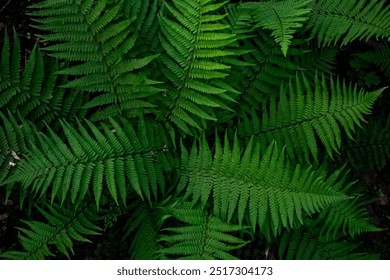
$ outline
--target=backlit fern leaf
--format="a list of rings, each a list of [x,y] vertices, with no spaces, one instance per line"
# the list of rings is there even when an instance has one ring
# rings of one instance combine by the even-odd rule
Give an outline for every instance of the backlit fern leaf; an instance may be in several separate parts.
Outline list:
[[[329,87],[324,77],[314,80],[315,85],[311,86],[304,75],[302,79],[297,76],[294,84],[290,81],[288,88],[281,87],[279,100],[272,98],[268,107],[264,103],[261,119],[255,113],[251,114],[251,118],[245,118],[239,127],[239,134],[242,138],[255,136],[257,140],[261,142],[263,148],[273,141],[277,141],[281,145],[285,145],[289,156],[301,158],[303,154],[305,159],[310,163],[310,155],[317,160],[319,150],[317,139],[324,145],[328,154],[332,156],[333,151],[339,151],[342,137],[341,128],[345,131],[349,138],[353,138],[352,134],[355,130],[355,125],[361,126],[364,121],[363,114],[369,114],[375,101],[384,89],[381,89],[371,93],[367,93],[362,90],[358,91],[356,87],[335,81],[331,78]]]
[[[226,137],[223,148],[217,137],[214,156],[204,138],[199,148],[193,147],[191,153],[182,159],[188,162],[183,165],[183,174],[181,184],[187,185],[187,193],[192,196],[194,203],[200,200],[202,205],[206,205],[209,200],[213,202],[214,214],[228,221],[235,215],[241,224],[247,216],[253,229],[258,225],[262,233],[268,238],[279,233],[283,227],[291,227],[297,224],[302,224],[305,216],[318,212],[334,202],[348,199],[348,197],[337,190],[332,190],[332,184],[327,183],[321,175],[310,168],[303,168],[299,165],[293,168],[286,159],[284,153],[280,151],[276,145],[272,144],[265,152],[264,157],[260,156],[262,151],[259,144],[251,140],[242,152],[240,148],[236,137],[234,142],[232,150]]]
[[[84,236],[89,235],[96,235],[101,234],[101,229],[93,223],[101,218],[90,208],[78,209],[76,210],[62,206],[55,205],[53,206],[47,206],[48,211],[38,208],[42,215],[46,218],[47,222],[33,221],[22,221],[30,228],[18,228],[20,232],[19,239],[24,251],[9,251],[0,255],[1,258],[12,259],[28,259],[35,260],[55,256],[53,252],[53,247],[69,258],[69,253],[74,254],[73,247],[73,240],[81,242],[91,242]]]
[[[165,228],[165,231],[171,233],[165,235],[160,238],[160,242],[165,242],[168,246],[158,251],[163,256],[175,256],[175,259],[198,260],[227,259],[237,259],[227,252],[229,251],[239,249],[247,243],[243,240],[232,235],[232,233],[245,229],[241,226],[229,224],[215,216],[208,213],[198,207],[192,208],[190,203],[183,203],[169,210],[173,217],[182,222],[183,226]]]

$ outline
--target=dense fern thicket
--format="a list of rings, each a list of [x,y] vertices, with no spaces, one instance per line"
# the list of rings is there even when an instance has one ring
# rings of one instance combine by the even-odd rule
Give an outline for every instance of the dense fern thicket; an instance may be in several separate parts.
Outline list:
[[[390,4],[384,0],[303,0],[226,1],[212,0],[32,0],[27,15],[31,23],[30,48],[11,25],[3,29],[0,51],[0,233],[0,257],[7,259],[295,259],[376,259],[389,257],[389,249],[361,246],[365,236],[388,235],[388,231],[371,218],[369,208],[373,203],[373,191],[359,174],[370,172],[386,174],[390,165],[390,124],[388,92],[390,81]],[[380,204],[387,205],[386,194],[382,194]]]

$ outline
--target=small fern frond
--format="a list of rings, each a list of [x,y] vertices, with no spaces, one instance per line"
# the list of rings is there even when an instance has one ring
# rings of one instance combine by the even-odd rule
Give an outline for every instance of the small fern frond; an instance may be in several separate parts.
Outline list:
[[[217,259],[228,260],[237,259],[227,252],[233,250],[243,247],[246,243],[245,241],[232,235],[232,233],[245,229],[241,226],[229,224],[215,216],[207,213],[207,211],[203,210],[198,207],[192,208],[190,203],[182,203],[169,211],[172,216],[183,223],[183,226],[165,228],[164,230],[170,233],[161,237],[159,241],[167,244],[166,248],[159,250],[159,254],[166,257],[175,256],[175,259],[198,260],[210,260]]]
[[[29,259],[31,260],[44,259],[48,257],[54,257],[53,248],[55,248],[68,258],[70,257],[69,253],[74,254],[73,247],[73,240],[81,242],[90,242],[84,235],[97,235],[101,234],[101,229],[93,223],[101,218],[94,212],[92,208],[84,207],[86,208],[76,210],[62,206],[55,205],[53,206],[46,206],[48,211],[38,208],[42,215],[46,218],[47,222],[33,221],[22,221],[30,228],[18,228],[20,232],[19,239],[24,251],[12,251],[6,252],[0,255],[1,258],[12,259]]]
[[[145,122],[141,119],[137,129],[126,120],[117,121],[110,119],[110,125],[103,124],[101,130],[90,122],[86,120],[86,126],[79,123],[77,129],[66,123],[62,123],[65,140],[61,139],[58,134],[51,130],[45,135],[41,134],[37,135],[39,145],[33,145],[15,167],[15,172],[2,184],[20,182],[24,188],[28,188],[33,193],[43,195],[51,188],[51,201],[57,198],[63,203],[69,194],[72,203],[81,202],[88,192],[92,192],[98,207],[105,188],[117,204],[120,198],[125,205],[129,191],[134,191],[141,197],[150,201],[165,189],[164,172],[169,169],[169,161],[166,157],[169,143],[162,128],[154,123]],[[153,137],[154,133],[160,137]]]
[[[165,52],[160,58],[163,68],[163,73],[174,87],[168,89],[169,94],[163,98],[162,102],[168,107],[168,118],[185,132],[191,133],[189,127],[202,128],[202,120],[216,120],[214,112],[215,108],[228,109],[227,104],[234,101],[227,85],[222,79],[228,76],[229,65],[219,62],[218,59],[233,54],[224,48],[235,42],[235,35],[227,32],[229,25],[221,22],[227,14],[221,14],[217,11],[224,6],[225,2],[216,4],[209,1],[193,0],[188,1],[172,0],[172,4],[165,3],[167,13],[160,15],[161,34],[160,40]]]
[[[235,137],[232,150],[226,136],[223,148],[217,137],[214,157],[204,138],[199,148],[193,147],[190,155],[183,158],[189,162],[183,165],[183,175],[181,184],[187,184],[187,193],[192,196],[194,203],[200,200],[203,206],[207,204],[209,200],[213,203],[214,214],[230,222],[233,216],[237,217],[240,224],[247,218],[254,231],[258,224],[261,231],[268,239],[280,233],[282,227],[292,227],[298,224],[302,224],[305,216],[318,212],[332,203],[349,198],[337,190],[333,190],[331,184],[327,184],[324,178],[310,168],[303,168],[299,165],[293,168],[286,159],[284,152],[279,150],[276,144],[271,144],[265,152],[264,156],[260,157],[261,151],[259,143],[251,140],[242,152]]]
[[[353,138],[352,134],[355,132],[355,126],[365,122],[363,115],[369,114],[375,101],[382,92],[383,88],[371,93],[367,93],[362,90],[358,91],[356,87],[335,81],[331,78],[329,87],[323,75],[321,80],[316,77],[313,86],[308,81],[303,74],[302,78],[296,77],[295,83],[290,82],[288,88],[281,86],[279,100],[272,98],[268,107],[264,103],[261,119],[253,112],[250,119],[246,117],[239,126],[239,137],[250,137],[255,136],[257,140],[261,142],[263,148],[273,141],[277,141],[281,145],[285,145],[289,156],[301,159],[303,154],[305,160],[309,162],[311,156],[317,161],[319,149],[317,139],[324,145],[327,152],[331,157],[333,151],[339,151],[342,139],[341,128],[345,131],[349,138]]]
[[[280,45],[283,55],[286,56],[293,35],[309,18],[309,14],[311,13],[312,0],[306,0],[302,1],[296,0],[287,0],[283,1],[252,2],[241,4],[240,8],[249,10],[255,24],[254,28],[261,28],[273,31],[271,35],[275,38],[275,42]]]
[[[382,38],[390,40],[390,5],[383,0],[374,0],[370,1],[362,0],[352,0],[346,1],[328,0],[315,1],[310,19],[307,25],[311,27],[311,35],[316,37],[321,45],[327,45],[341,41],[341,46],[345,45],[355,40],[367,40],[373,37],[377,38]]]

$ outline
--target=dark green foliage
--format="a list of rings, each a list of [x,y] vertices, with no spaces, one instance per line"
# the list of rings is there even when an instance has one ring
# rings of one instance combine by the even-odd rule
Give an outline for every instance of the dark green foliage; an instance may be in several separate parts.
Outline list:
[[[29,12],[39,39],[30,50],[21,45],[15,32],[5,32],[0,52],[0,198],[15,202],[14,228],[19,230],[19,244],[7,244],[0,249],[2,258],[21,259],[98,258],[103,257],[133,259],[236,259],[250,254],[252,258],[267,258],[268,252],[282,259],[371,259],[379,256],[361,247],[356,237],[382,230],[372,223],[366,207],[371,201],[365,188],[361,188],[355,173],[389,167],[390,118],[385,104],[389,72],[389,47],[390,8],[381,1],[350,0],[346,1],[324,0],[243,1],[193,0],[43,0],[31,6]],[[340,71],[340,49],[352,43],[362,44],[364,51],[351,51],[352,56],[373,68],[376,80],[372,76],[352,82]],[[88,253],[82,252],[82,242],[91,242]],[[369,46],[357,41],[370,40]]]

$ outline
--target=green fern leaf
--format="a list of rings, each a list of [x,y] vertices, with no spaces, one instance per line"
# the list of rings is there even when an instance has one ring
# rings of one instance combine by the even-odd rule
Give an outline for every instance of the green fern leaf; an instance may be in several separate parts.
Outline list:
[[[65,141],[50,129],[47,135],[40,134],[36,136],[38,145],[34,145],[23,155],[23,159],[15,167],[15,173],[1,184],[20,182],[25,188],[29,188],[37,194],[44,195],[51,185],[51,201],[58,197],[62,204],[70,193],[72,203],[81,202],[88,191],[92,192],[98,207],[105,188],[117,204],[120,198],[125,204],[129,191],[129,185],[141,197],[151,201],[152,197],[156,198],[159,192],[158,185],[163,191],[164,187],[164,172],[169,169],[168,165],[161,165],[169,163],[169,159],[158,160],[167,156],[166,148],[169,143],[162,129],[141,120],[138,126],[138,131],[127,121],[123,120],[119,122],[110,119],[110,126],[106,125],[100,130],[89,121],[84,127],[80,122],[77,129],[66,123],[62,123],[63,131],[65,135]],[[158,132],[160,137],[152,140],[150,136],[153,131]]]
[[[172,234],[160,237],[160,242],[165,242],[169,245],[167,247],[159,250],[159,254],[166,256],[184,256],[177,259],[207,260],[214,259],[237,259],[226,252],[232,250],[241,248],[246,242],[230,234],[232,232],[238,231],[243,229],[243,227],[227,223],[220,219],[198,208],[192,208],[189,203],[183,203],[169,210],[173,217],[187,225],[180,227],[172,227],[164,229]]]
[[[163,102],[168,108],[170,120],[183,130],[190,133],[188,125],[199,129],[203,126],[201,119],[216,120],[213,108],[221,107],[220,102],[225,105],[233,100],[230,93],[222,86],[215,83],[228,75],[229,66],[219,62],[217,59],[233,54],[223,49],[235,41],[234,35],[223,30],[229,29],[229,25],[219,22],[227,15],[219,14],[218,10],[226,3],[210,3],[210,1],[193,0],[184,2],[177,0],[173,0],[165,3],[167,13],[160,15],[161,37],[160,35],[161,44],[165,51],[160,60],[164,68],[163,73],[172,84],[173,88],[169,88],[169,93]]]
[[[268,109],[264,103],[261,120],[254,112],[251,119],[245,117],[244,121],[239,126],[239,136],[249,137],[256,136],[256,140],[261,142],[263,148],[273,141],[277,141],[281,145],[286,145],[287,153],[293,158],[304,156],[305,160],[310,162],[310,155],[317,161],[319,148],[317,142],[317,138],[325,147],[327,152],[331,157],[333,151],[338,151],[341,144],[341,127],[351,139],[355,129],[355,125],[361,126],[361,122],[365,122],[363,115],[369,113],[376,99],[383,92],[383,88],[371,93],[365,93],[362,89],[359,93],[356,87],[348,86],[337,81],[330,80],[330,88],[328,87],[324,77],[320,80],[316,77],[314,87],[311,86],[305,76],[301,79],[297,77],[294,85],[291,81],[287,89],[282,86],[280,92],[280,99],[272,98]]]
[[[301,28],[305,22],[309,19],[309,15],[311,12],[311,6],[312,0],[299,1],[297,0],[287,0],[282,2],[276,1],[242,3],[240,7],[250,11],[249,13],[253,16],[253,20],[255,23],[255,28],[264,28],[272,31],[271,35],[275,38],[275,42],[280,45],[283,55],[286,56],[292,38],[297,29]]]
[[[365,0],[351,0],[347,1],[327,0],[319,0],[314,4],[311,17],[308,24],[311,28],[311,35],[316,37],[321,45],[327,45],[341,41],[341,46],[345,45],[355,40],[367,40],[373,37],[380,38],[390,39],[390,7],[386,1],[380,0],[367,1]]]
[[[303,168],[299,165],[292,168],[282,152],[273,144],[265,152],[264,156],[260,158],[261,149],[259,144],[251,140],[242,152],[240,148],[236,137],[232,149],[229,146],[226,136],[224,148],[217,137],[214,157],[204,138],[199,148],[193,146],[190,157],[186,157],[188,162],[183,167],[182,184],[187,185],[187,193],[191,195],[194,203],[200,200],[202,205],[206,205],[210,199],[213,203],[214,214],[229,221],[235,216],[241,224],[245,217],[249,217],[250,224],[254,231],[258,224],[262,233],[268,238],[279,233],[282,227],[291,227],[297,224],[302,224],[305,216],[318,212],[334,202],[345,200],[349,198],[340,192],[332,189],[332,184],[327,184],[321,176],[310,168]]]
[[[36,221],[23,221],[30,228],[19,228],[20,233],[19,237],[20,243],[23,246],[24,252],[12,251],[6,252],[0,255],[1,258],[12,259],[44,259],[48,257],[54,256],[52,247],[54,247],[67,257],[70,258],[69,252],[74,254],[72,240],[83,242],[92,242],[83,236],[88,235],[100,235],[101,229],[93,223],[101,218],[90,208],[86,207],[77,210],[65,208],[62,206],[54,205],[56,206],[47,206],[48,211],[38,208],[42,215],[47,219],[47,223]]]

